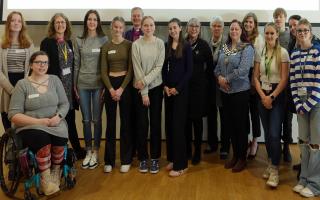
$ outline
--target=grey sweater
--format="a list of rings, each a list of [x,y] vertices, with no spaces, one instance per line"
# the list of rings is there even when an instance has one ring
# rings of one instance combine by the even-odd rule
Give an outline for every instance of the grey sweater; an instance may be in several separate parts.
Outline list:
[[[145,41],[142,36],[132,44],[132,58],[134,73],[134,83],[139,80],[143,81],[145,87],[140,91],[142,96],[148,95],[148,91],[153,88],[160,85],[162,82],[162,77],[161,73],[165,56],[165,50],[164,43],[161,39],[157,38],[153,41],[149,42]]]
[[[13,92],[10,103],[9,107],[9,111],[8,115],[10,120],[16,114],[20,113],[35,118],[50,118],[54,116],[58,113],[64,118],[67,114],[69,109],[69,105],[67,97],[61,81],[57,76],[53,75],[49,75],[49,79],[48,88],[47,92],[43,93],[39,93],[38,91],[27,78],[19,81],[16,86]],[[49,127],[41,125],[30,125],[22,127],[15,126],[17,134],[22,130],[31,129],[35,129],[44,131],[48,133],[59,137],[68,138],[68,131],[66,122],[63,118],[58,125],[54,127]]]
[[[85,39],[77,38],[74,43],[75,46],[74,51],[75,58],[74,71],[74,85],[79,89],[97,89],[103,86],[101,79],[100,56],[100,50],[104,43],[108,40],[106,36],[102,37],[89,37]]]

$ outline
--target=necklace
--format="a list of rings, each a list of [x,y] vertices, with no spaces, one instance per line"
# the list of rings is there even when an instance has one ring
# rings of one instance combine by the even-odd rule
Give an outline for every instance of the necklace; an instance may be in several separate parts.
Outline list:
[[[37,82],[33,80],[30,78],[29,77],[29,81],[34,84],[35,84],[37,89],[41,86],[43,86],[47,87],[49,85],[46,83],[48,80],[48,78],[41,82]]]

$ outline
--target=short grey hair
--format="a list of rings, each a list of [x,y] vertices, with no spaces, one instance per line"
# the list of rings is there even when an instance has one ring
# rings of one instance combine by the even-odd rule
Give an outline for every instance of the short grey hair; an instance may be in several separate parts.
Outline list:
[[[199,19],[195,18],[192,18],[188,21],[187,26],[196,25],[201,26],[201,23]]]
[[[210,24],[210,28],[214,22],[215,24],[216,22],[221,24],[223,29],[224,27],[224,22],[222,17],[220,16],[214,16],[211,21]]]
[[[143,9],[140,7],[133,7],[131,10],[131,16],[132,14],[135,10],[139,10],[141,13],[143,18],[144,14]]]

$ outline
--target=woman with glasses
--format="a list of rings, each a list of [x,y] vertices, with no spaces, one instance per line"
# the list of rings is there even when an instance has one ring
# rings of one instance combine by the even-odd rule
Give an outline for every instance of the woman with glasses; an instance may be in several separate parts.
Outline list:
[[[264,130],[265,141],[268,158],[268,165],[262,176],[267,180],[266,184],[272,187],[277,187],[279,183],[279,167],[281,155],[281,127],[284,117],[282,110],[285,105],[285,93],[283,92],[287,85],[288,77],[288,68],[289,56],[287,50],[280,46],[279,41],[279,30],[274,23],[268,23],[265,27],[264,33],[265,35],[265,46],[260,52],[256,53],[254,73],[254,78],[256,90],[260,97],[259,106],[259,112]]]
[[[296,192],[305,197],[312,197],[320,195],[320,124],[320,75],[320,47],[312,43],[312,27],[310,23],[307,19],[301,19],[298,23],[296,30],[297,34],[297,42],[299,43],[300,47],[292,52],[291,56],[290,73],[290,85],[293,99],[297,113],[299,136],[299,143],[301,154],[301,171],[298,184],[292,189]]]
[[[186,130],[185,130],[187,138],[187,152],[188,158],[192,158],[192,164],[195,165],[199,164],[201,159],[201,148],[203,133],[203,122],[202,117],[206,116],[207,102],[207,91],[208,83],[207,76],[208,78],[207,72],[212,71],[213,73],[213,61],[211,49],[206,41],[200,38],[201,24],[199,20],[195,18],[189,20],[187,27],[187,35],[186,40],[190,43],[192,50],[193,56],[193,66],[192,75],[189,84],[188,111],[187,115]],[[194,134],[194,152],[192,157],[192,140]],[[207,122],[210,123],[215,123],[213,122]]]
[[[10,98],[12,94],[14,87],[19,80],[27,76],[29,71],[29,59],[32,53],[33,49],[33,45],[27,33],[26,26],[22,15],[20,12],[12,11],[8,16],[5,25],[5,29],[1,44],[0,45],[0,109],[2,121],[4,129],[7,129],[11,127],[11,123],[8,119],[8,110],[9,106]]]
[[[41,180],[41,188],[45,195],[51,195],[59,190],[61,175],[61,164],[64,158],[64,149],[68,140],[67,124],[64,118],[67,114],[69,110],[69,103],[61,80],[56,75],[47,75],[48,65],[48,57],[46,53],[42,51],[38,51],[31,56],[29,61],[30,69],[30,75],[17,83],[12,96],[9,108],[9,118],[14,123],[15,131],[21,138],[24,147],[28,147],[34,154],[40,171]]]
[[[102,98],[104,91],[103,84],[101,80],[100,55],[100,49],[107,39],[102,29],[100,17],[96,10],[89,10],[86,14],[84,20],[84,27],[82,36],[75,38],[75,46],[74,83],[76,96],[79,100],[83,121],[83,131],[85,140],[86,152],[87,150],[86,156],[82,163],[82,168],[87,169],[95,169],[98,165],[98,159],[102,129],[101,116],[102,106],[103,108]],[[94,144],[92,148],[92,133],[91,126],[93,122],[94,128]]]
[[[81,147],[79,142],[78,135],[75,122],[75,109],[78,109],[79,106],[75,96],[74,85],[74,58],[73,45],[71,39],[71,25],[67,17],[62,13],[56,13],[51,19],[48,25],[48,36],[41,42],[40,46],[40,50],[45,51],[49,57],[49,61],[48,74],[52,74],[58,76],[61,80],[68,98],[70,106],[69,111],[66,117],[65,117],[68,124],[68,129],[69,139],[78,159],[82,159],[86,156],[86,151]]]

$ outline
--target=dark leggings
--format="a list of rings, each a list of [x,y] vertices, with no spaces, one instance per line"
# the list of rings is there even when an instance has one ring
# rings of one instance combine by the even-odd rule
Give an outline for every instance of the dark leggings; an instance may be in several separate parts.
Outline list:
[[[65,146],[67,143],[68,139],[52,135],[46,132],[41,130],[31,129],[26,129],[28,130],[23,130],[18,133],[22,139],[23,147],[27,147],[35,154],[43,147],[49,144],[51,144],[53,146]]]

